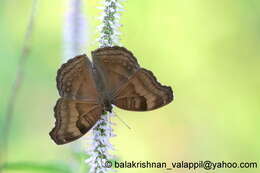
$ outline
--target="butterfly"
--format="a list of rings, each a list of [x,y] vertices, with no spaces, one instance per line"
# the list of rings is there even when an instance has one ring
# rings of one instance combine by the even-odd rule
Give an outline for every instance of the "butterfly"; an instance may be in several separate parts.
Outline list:
[[[173,100],[173,93],[171,87],[161,85],[156,79],[152,72],[140,67],[135,57],[130,51],[123,47],[113,46],[115,47],[110,47],[100,48],[92,52],[92,56],[93,62],[91,62],[85,54],[77,56],[62,65],[60,69],[58,70],[56,79],[58,92],[61,97],[58,99],[54,109],[56,121],[55,126],[50,133],[50,135],[54,142],[59,145],[71,142],[79,138],[88,132],[100,118],[105,111],[112,112],[112,104],[122,109],[133,111],[148,111],[156,109],[168,104]]]

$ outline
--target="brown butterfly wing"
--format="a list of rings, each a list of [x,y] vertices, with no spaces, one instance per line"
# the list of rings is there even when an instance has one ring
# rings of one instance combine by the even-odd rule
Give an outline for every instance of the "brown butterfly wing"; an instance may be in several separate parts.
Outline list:
[[[114,104],[120,108],[133,111],[147,111],[156,109],[161,107],[169,103],[173,100],[173,93],[171,87],[161,85],[156,79],[152,72],[145,69],[141,69],[133,75],[126,84],[121,87],[115,94],[115,99],[113,104]]]
[[[87,103],[69,99],[64,98],[60,98],[57,102],[55,108],[54,107],[56,121],[55,126],[55,127],[50,133],[51,138],[55,141],[55,143],[59,145],[68,143],[73,141],[79,138],[89,131],[97,121],[99,119],[102,112],[102,107],[101,109],[100,105]]]
[[[79,55],[81,56],[76,56],[75,58],[71,59],[66,63],[62,65],[60,69],[58,71],[56,80],[57,82],[57,86],[60,96],[62,97],[74,99],[93,101],[95,101],[99,95],[98,94],[93,76],[92,67],[91,63],[88,58],[84,55]]]
[[[128,81],[129,77],[131,77],[139,68],[139,66],[136,59],[131,52],[124,48],[115,46],[116,47],[107,47],[98,49],[93,52],[92,53],[93,60],[96,67],[100,72],[102,78],[106,86],[107,92],[108,90],[111,94],[112,93],[121,86]]]
[[[99,95],[96,88],[93,76],[92,67],[91,63],[85,55],[81,55],[74,58],[70,60],[61,67],[58,71],[57,78],[57,86],[59,93],[62,98],[58,100],[54,109],[55,115],[56,120],[55,127],[50,133],[51,138],[58,144],[63,144],[71,142],[79,138],[87,132],[96,122],[99,118],[102,112],[102,109],[97,99],[98,99]]]
[[[117,47],[113,47],[101,48],[91,53],[94,59],[94,62],[103,72],[107,81],[104,83],[108,84],[108,91],[110,91],[113,98],[113,103],[120,108],[133,111],[144,111],[153,110],[157,108],[161,107],[169,103],[173,100],[173,93],[170,87],[161,85],[156,79],[152,72],[142,68],[140,68],[136,59],[131,52],[124,48],[115,46]]]

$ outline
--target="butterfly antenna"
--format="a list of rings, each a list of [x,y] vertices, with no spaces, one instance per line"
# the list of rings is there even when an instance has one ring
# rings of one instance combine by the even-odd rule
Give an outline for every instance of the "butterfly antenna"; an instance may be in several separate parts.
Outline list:
[[[113,112],[116,117],[129,129],[131,129],[131,127],[124,121],[114,112]]]

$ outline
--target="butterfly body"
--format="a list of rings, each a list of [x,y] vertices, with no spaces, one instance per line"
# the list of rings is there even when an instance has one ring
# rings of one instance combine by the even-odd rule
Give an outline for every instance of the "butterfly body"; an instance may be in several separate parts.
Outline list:
[[[108,112],[112,112],[112,99],[111,101],[112,96],[108,89],[106,87],[105,83],[104,76],[102,76],[102,72],[94,65],[93,66],[93,76],[97,90],[98,91],[100,95],[99,98],[100,104],[101,104],[103,108],[103,112],[107,111]]]
[[[104,110],[110,112],[111,113],[112,112],[112,108],[113,108],[109,100],[105,100],[104,103]]]
[[[150,111],[161,107],[169,103],[173,100],[173,94],[170,87],[161,85],[156,79],[152,72],[140,67],[132,53],[123,47],[113,46],[115,47],[107,47],[98,49],[92,52],[93,63],[88,59],[86,55],[81,55],[74,58],[62,65],[57,74],[57,87],[61,98],[58,100],[54,109],[56,121],[55,127],[50,133],[51,138],[58,144],[65,144],[73,141],[79,138],[89,131],[100,118],[101,114],[106,111],[111,112],[112,110],[112,104],[122,109],[133,111]]]

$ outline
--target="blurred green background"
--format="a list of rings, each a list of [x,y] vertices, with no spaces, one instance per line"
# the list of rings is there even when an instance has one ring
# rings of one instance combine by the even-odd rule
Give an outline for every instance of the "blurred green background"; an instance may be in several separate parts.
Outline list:
[[[116,109],[117,113],[131,126],[132,130],[128,129],[115,117],[112,121],[118,124],[114,128],[117,136],[111,140],[117,150],[113,153],[121,160],[134,161],[164,161],[168,163],[179,161],[198,161],[202,160],[221,161],[257,161],[260,165],[260,125],[260,89],[260,0],[220,0],[216,1],[200,0],[129,0],[124,2],[125,10],[122,17],[122,44],[133,52],[138,59],[140,65],[153,71],[161,83],[172,86],[176,97],[174,102],[158,110],[145,113],[130,112]],[[53,108],[58,97],[55,80],[57,70],[60,66],[63,52],[62,47],[62,37],[64,17],[67,2],[63,0],[42,0],[39,5],[33,42],[32,52],[26,65],[26,75],[15,108],[10,137],[9,163],[14,165],[4,171],[5,173],[36,172],[42,167],[48,172],[66,172],[70,169],[74,172],[84,172],[84,163],[77,164],[70,145],[60,146],[55,145],[48,134],[54,125]],[[1,58],[0,69],[0,125],[2,126],[8,100],[14,80],[25,31],[31,7],[32,0],[1,0],[0,11],[0,54]],[[87,55],[98,46],[95,42],[95,28],[99,23],[96,18],[99,14],[97,7],[100,0],[85,0],[86,12],[91,28],[92,42],[86,50]],[[221,169],[213,171],[219,173],[258,173],[259,169]],[[158,169],[120,169],[120,173],[157,173],[165,171]],[[81,160],[88,157],[84,154],[86,147],[78,147],[77,151],[83,154],[77,154],[77,158]],[[174,172],[183,173],[190,172],[185,169],[179,169]],[[195,170],[200,173],[206,170]]]

